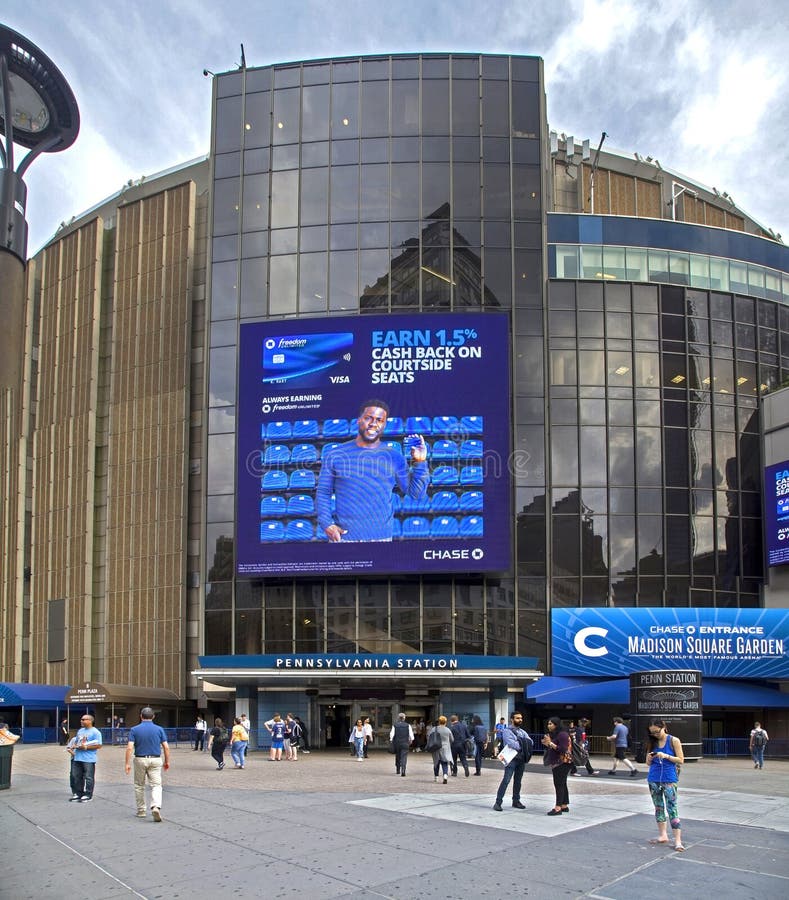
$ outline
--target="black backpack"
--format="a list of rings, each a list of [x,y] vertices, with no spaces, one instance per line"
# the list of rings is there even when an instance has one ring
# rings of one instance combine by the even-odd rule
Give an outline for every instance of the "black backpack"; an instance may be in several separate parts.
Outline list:
[[[442,740],[441,736],[435,728],[427,738],[426,749],[429,752],[440,751],[442,744]]]
[[[229,738],[229,733],[227,728],[223,726],[218,727],[219,734],[215,736],[215,741],[223,744],[228,742]]]
[[[521,748],[520,751],[523,757],[525,764],[529,762],[533,754],[534,744],[530,736],[527,733],[525,737],[518,737]]]
[[[766,746],[766,737],[765,732],[761,729],[754,731],[753,742],[754,747],[759,748]]]

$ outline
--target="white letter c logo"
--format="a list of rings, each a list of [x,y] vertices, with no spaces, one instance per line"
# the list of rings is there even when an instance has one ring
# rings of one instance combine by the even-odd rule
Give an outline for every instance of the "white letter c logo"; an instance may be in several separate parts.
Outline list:
[[[577,632],[574,639],[574,646],[577,652],[588,657],[597,657],[606,655],[608,651],[606,647],[592,648],[587,645],[586,641],[589,636],[597,636],[605,638],[609,630],[599,627],[586,627]]]

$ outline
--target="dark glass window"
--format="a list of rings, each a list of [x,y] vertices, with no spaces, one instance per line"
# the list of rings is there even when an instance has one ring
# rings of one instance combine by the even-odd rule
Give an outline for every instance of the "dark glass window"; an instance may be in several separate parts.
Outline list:
[[[391,219],[417,219],[419,215],[419,167],[417,163],[393,163],[391,167]]]
[[[219,154],[240,149],[242,140],[241,99],[239,95],[217,100],[215,120],[215,152]]]
[[[446,135],[450,134],[449,121],[449,81],[422,81],[422,134]]]
[[[220,179],[233,177],[239,175],[241,153],[237,152],[232,152],[216,156],[214,160],[214,179]]]
[[[298,171],[273,172],[271,178],[271,228],[286,228],[298,225]]]
[[[330,310],[357,310],[359,302],[358,277],[358,253],[354,251],[335,251],[330,254],[329,303]]]
[[[391,131],[392,135],[409,135],[418,133],[419,117],[419,82],[405,80],[392,82],[392,112]]]
[[[540,123],[540,113],[539,86],[535,83],[525,83],[513,81],[512,88],[512,131],[514,136],[538,138],[541,132]]]
[[[327,140],[329,136],[329,89],[327,84],[321,84],[317,86],[304,87],[302,95],[302,142]]]
[[[268,224],[268,196],[269,176],[265,174],[248,176],[244,180],[242,230],[246,232],[265,229]]]
[[[273,141],[274,145],[297,143],[299,138],[300,91],[297,87],[285,90],[278,90],[274,92],[273,124]]]
[[[483,79],[482,84],[482,104],[483,116],[482,129],[484,135],[509,135],[510,130],[509,111],[509,86],[507,82],[499,80],[495,81]]]
[[[463,81],[453,80],[452,87],[452,134],[457,135],[478,135],[480,127],[479,96],[479,86],[476,80]]]
[[[301,149],[302,157],[302,167],[304,168],[329,166],[329,142],[317,142],[315,143],[303,144]]]
[[[214,226],[213,231],[214,235],[233,234],[237,233],[239,229],[239,192],[240,178],[231,178],[216,181],[214,187]]]
[[[450,210],[450,172],[448,163],[424,163],[422,169],[422,218],[443,219],[449,218]]]
[[[302,253],[299,258],[299,312],[318,312],[326,310],[328,292],[327,288],[328,266],[326,252],[320,253]]]
[[[361,151],[361,160],[363,164],[387,163],[389,158],[389,142],[387,138],[371,138],[362,140]]]
[[[354,138],[359,136],[359,88],[357,83],[333,84],[331,91],[332,108],[331,131],[333,140]]]
[[[483,206],[485,218],[510,218],[511,212],[510,173],[508,165],[483,163]],[[524,217],[522,209],[517,217]]]
[[[296,310],[296,292],[297,258],[295,254],[270,257],[270,296],[269,307],[271,315],[293,315]]]
[[[211,320],[217,320],[235,317],[237,312],[238,292],[237,264],[235,260],[213,264],[212,269]]]
[[[315,225],[327,222],[328,206],[328,168],[317,168],[302,170],[301,199],[301,225]]]
[[[302,80],[304,85],[328,84],[330,77],[330,68],[329,64],[318,64],[316,65],[304,65],[302,75]]]
[[[268,147],[270,140],[271,117],[270,113],[271,97],[269,92],[246,94],[244,133],[244,146],[245,150]]]
[[[347,222],[354,222],[358,220],[359,187],[358,183],[359,173],[358,166],[339,166],[330,168],[331,188],[330,218],[332,223]]]
[[[265,315],[267,306],[267,287],[268,259],[264,257],[243,260],[241,270],[241,317],[248,317]]]

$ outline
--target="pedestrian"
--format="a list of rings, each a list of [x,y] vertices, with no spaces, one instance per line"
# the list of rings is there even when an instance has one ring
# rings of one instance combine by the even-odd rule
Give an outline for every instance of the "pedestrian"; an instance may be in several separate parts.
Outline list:
[[[621,717],[614,717],[613,721],[614,725],[613,733],[606,739],[614,745],[614,753],[612,761],[612,769],[607,773],[610,775],[616,775],[617,762],[621,761],[630,771],[630,776],[634,777],[638,771],[626,757],[629,730],[624,724]]]
[[[424,719],[420,718],[414,727],[415,741],[415,752],[424,752],[427,736],[427,728]]]
[[[499,721],[495,726],[495,739],[498,745],[494,748],[496,756],[500,753],[504,745],[503,736],[503,732],[507,727],[505,717],[501,717]]]
[[[649,766],[647,781],[654,807],[658,830],[658,838],[651,842],[655,844],[668,843],[667,818],[671,825],[675,851],[684,852],[681,837],[681,822],[679,818],[677,806],[677,788],[679,773],[679,768],[684,761],[684,753],[680,740],[668,734],[665,722],[661,719],[655,719],[649,722],[646,762]]]
[[[453,777],[457,776],[458,767],[459,763],[463,768],[466,778],[470,775],[467,757],[467,740],[472,737],[465,722],[461,722],[455,713],[450,718],[450,723],[449,728],[452,733],[451,750],[452,760],[451,773]]]
[[[95,769],[97,758],[97,752],[102,746],[103,742],[101,733],[94,725],[94,715],[84,714],[80,720],[80,727],[75,737],[69,742],[67,749],[71,756],[70,779],[70,785],[72,793],[71,801],[88,802],[92,800],[95,786]]]
[[[204,748],[205,737],[207,729],[207,723],[201,713],[198,713],[194,729],[194,744],[193,751],[202,751]]]
[[[0,719],[0,746],[11,745],[15,744],[21,737],[10,731],[4,719]]]
[[[240,720],[241,724],[247,732],[247,742],[249,743],[251,739],[252,730],[252,726],[247,714],[243,712],[240,716]]]
[[[546,815],[553,816],[569,813],[569,797],[567,785],[567,780],[572,764],[572,751],[570,735],[559,717],[553,716],[548,721],[547,725],[548,733],[543,736],[542,741],[547,758],[547,763],[552,770],[555,793],[555,805]]]
[[[293,761],[298,761],[298,750],[301,744],[302,738],[302,728],[292,713],[287,713],[286,718],[286,724],[287,728],[290,733],[290,756],[287,758]]]
[[[447,726],[447,718],[442,715],[437,718],[435,726],[428,736],[426,748],[432,754],[434,782],[439,782],[439,767],[442,771],[443,784],[447,784],[449,767],[452,757],[451,745],[453,736],[451,731]]]
[[[351,729],[349,737],[349,743],[352,748],[352,753],[358,761],[362,761],[364,757],[364,749],[365,739],[364,724],[362,719],[357,719],[355,726]]]
[[[475,756],[474,754],[475,769],[474,776],[481,776],[482,760],[483,756],[488,744],[488,733],[479,715],[474,715],[471,729],[475,745]]]
[[[231,737],[231,756],[235,764],[236,768],[243,769],[245,765],[246,754],[248,745],[248,731],[243,725],[240,717],[235,717]]]
[[[300,739],[300,748],[304,754],[309,754],[310,752],[309,737],[307,728],[303,720],[299,717],[294,715],[293,718],[299,726],[301,730]]]
[[[510,781],[513,783],[512,796],[512,807],[518,809],[526,809],[521,800],[521,785],[526,762],[531,758],[533,743],[527,732],[522,728],[523,718],[521,713],[516,711],[512,713],[509,727],[505,726],[500,733],[502,748],[499,754],[505,756],[502,760],[505,764],[503,776],[498,789],[493,809],[497,811],[502,811],[502,803]]]
[[[208,749],[214,759],[217,763],[217,770],[222,770],[225,765],[223,757],[225,749],[229,739],[228,731],[220,717],[216,717],[214,721],[214,727],[208,732],[209,736]]]
[[[144,818],[146,814],[145,805],[145,785],[148,780],[151,790],[151,811],[154,822],[161,822],[162,792],[162,770],[168,770],[170,766],[170,750],[165,730],[153,722],[155,712],[149,707],[144,707],[140,713],[141,722],[130,729],[125,760],[125,770],[128,775],[132,769],[132,756],[134,760],[134,792],[138,818]]]
[[[754,769],[762,769],[764,762],[764,754],[769,738],[767,733],[758,721],[754,723],[754,728],[750,733],[749,749],[754,763]]]
[[[394,752],[396,773],[402,777],[406,777],[406,773],[407,761],[409,749],[415,738],[414,732],[411,725],[407,722],[405,713],[398,713],[397,721],[390,729],[389,739]]]
[[[374,734],[372,726],[369,717],[363,719],[363,726],[365,735],[364,750],[364,758],[368,758],[368,747],[373,742]]]
[[[69,735],[68,718],[63,718],[60,723],[58,732],[59,738],[59,746],[67,746],[69,739]]]
[[[571,775],[577,777],[581,777],[577,767],[582,764],[586,769],[589,776],[597,776],[600,774],[598,770],[593,769],[589,758],[588,749],[588,743],[585,730],[586,719],[580,719],[577,726],[572,720],[567,728],[572,742],[572,756]]]
[[[269,761],[281,761],[286,731],[286,726],[279,713],[275,713],[273,718],[264,723],[264,727],[266,728],[271,736],[271,745]]]

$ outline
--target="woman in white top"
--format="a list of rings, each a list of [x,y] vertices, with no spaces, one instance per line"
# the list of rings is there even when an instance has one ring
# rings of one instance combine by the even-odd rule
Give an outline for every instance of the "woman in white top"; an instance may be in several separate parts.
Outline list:
[[[358,761],[363,761],[364,748],[365,742],[365,731],[362,719],[358,719],[355,725],[352,729],[349,738],[349,743],[353,744],[356,752],[356,757]]]

